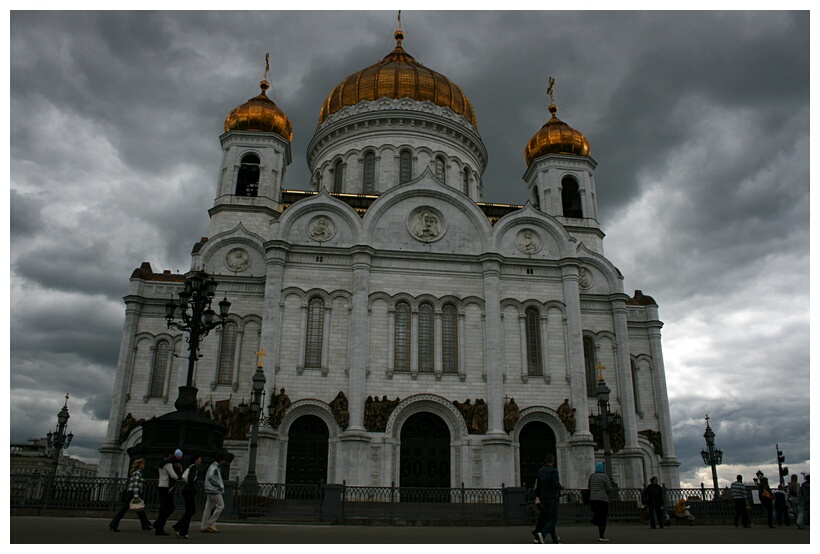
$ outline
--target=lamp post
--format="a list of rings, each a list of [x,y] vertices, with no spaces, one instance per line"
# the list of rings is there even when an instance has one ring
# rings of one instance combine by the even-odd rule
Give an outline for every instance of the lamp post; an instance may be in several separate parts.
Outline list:
[[[603,375],[603,371],[605,367],[600,361],[596,367],[599,373],[598,386],[596,394],[598,405],[602,438],[604,450],[605,464],[605,470],[607,475],[612,479],[611,445],[609,433],[609,418],[610,414],[609,397],[611,391],[605,382]]]
[[[705,464],[711,466],[714,490],[714,499],[716,502],[719,498],[719,492],[716,466],[721,464],[723,454],[721,450],[715,448],[715,441],[714,443],[715,434],[709,424],[709,417],[707,413],[706,418],[706,428],[704,436],[707,446],[707,450],[702,450],[701,454]]]
[[[216,292],[217,281],[203,270],[197,270],[186,278],[183,291],[179,292],[179,305],[172,298],[165,306],[166,327],[188,332],[187,340],[189,347],[188,365],[186,385],[179,387],[179,395],[175,405],[176,410],[194,411],[197,407],[196,397],[197,389],[192,386],[194,369],[198,356],[199,344],[209,331],[225,323],[231,303],[225,298],[219,302],[219,316],[212,310],[211,305]],[[179,320],[174,319],[178,316]]]
[[[252,379],[251,406],[250,404],[251,420],[251,437],[249,453],[248,470],[242,486],[244,491],[248,493],[254,493],[258,485],[258,480],[255,469],[258,443],[258,435],[259,423],[263,422],[267,419],[262,410],[263,402],[265,394],[264,389],[266,380],[263,369],[263,357],[267,355],[262,347],[256,354],[258,358],[258,362],[257,369]],[[240,411],[243,411],[241,404]]]
[[[67,423],[70,417],[67,407],[69,395],[70,394],[66,393],[64,405],[58,414],[57,419],[58,421],[55,433],[50,431],[47,435],[47,446],[53,450],[53,462],[52,477],[49,484],[45,506],[47,506],[51,498],[58,471],[59,460],[62,450],[67,449],[73,438],[73,433],[66,434]]]

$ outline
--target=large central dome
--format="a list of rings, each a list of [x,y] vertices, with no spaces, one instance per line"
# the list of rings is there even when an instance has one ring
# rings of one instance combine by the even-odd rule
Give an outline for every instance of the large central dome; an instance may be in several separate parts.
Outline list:
[[[347,77],[333,89],[323,104],[319,119],[320,125],[331,115],[346,106],[352,106],[363,100],[373,101],[382,98],[398,99],[407,97],[419,101],[430,101],[440,106],[450,108],[457,114],[464,116],[477,129],[477,123],[472,105],[459,87],[445,76],[421,65],[402,48],[403,33],[400,28],[395,34],[397,43],[396,48],[381,61]]]

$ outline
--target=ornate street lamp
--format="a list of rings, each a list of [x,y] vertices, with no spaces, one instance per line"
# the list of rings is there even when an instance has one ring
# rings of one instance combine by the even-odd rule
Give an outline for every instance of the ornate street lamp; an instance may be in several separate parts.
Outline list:
[[[603,375],[603,371],[605,367],[600,361],[596,367],[599,373],[598,386],[596,396],[598,400],[598,404],[601,432],[604,450],[605,464],[605,470],[607,475],[612,479],[611,445],[609,433],[609,419],[611,415],[610,410],[609,401],[610,389],[606,384]]]
[[[258,431],[260,422],[265,423],[268,419],[262,410],[265,393],[264,391],[266,380],[263,369],[263,357],[267,355],[262,347],[260,351],[256,352],[258,359],[257,369],[252,379],[252,385],[250,411],[252,429],[249,453],[248,471],[242,486],[244,491],[252,494],[256,491],[258,484],[258,480],[255,469],[258,443]],[[248,406],[240,403],[240,412],[246,411]]]
[[[55,432],[49,432],[47,435],[47,444],[49,448],[53,450],[53,462],[52,477],[48,489],[46,501],[46,507],[50,500],[58,471],[59,461],[62,450],[67,449],[73,438],[73,433],[66,434],[67,423],[70,417],[67,407],[69,395],[70,394],[66,393],[64,405],[58,414],[57,418],[58,422]]]
[[[219,302],[219,316],[214,312],[211,307],[218,283],[215,279],[203,270],[193,272],[186,280],[183,291],[179,292],[179,305],[172,298],[165,306],[166,327],[188,332],[187,342],[189,346],[188,367],[186,385],[179,387],[179,395],[175,405],[177,410],[195,411],[197,407],[197,389],[192,386],[195,363],[199,357],[198,352],[200,342],[213,329],[225,323],[231,303],[225,298]]]
[[[701,454],[705,464],[711,466],[714,490],[714,500],[717,501],[720,495],[717,475],[716,466],[721,464],[723,454],[721,450],[715,448],[715,441],[714,443],[715,434],[712,430],[709,424],[709,417],[707,413],[706,418],[706,428],[704,436],[707,446],[707,450],[702,450]]]

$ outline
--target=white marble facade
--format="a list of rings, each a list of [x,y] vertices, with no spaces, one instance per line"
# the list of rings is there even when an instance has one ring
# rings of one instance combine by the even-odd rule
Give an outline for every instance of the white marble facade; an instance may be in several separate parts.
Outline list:
[[[248,400],[260,346],[268,353],[264,361],[268,397],[284,386],[292,403],[277,428],[261,428],[257,472],[261,482],[285,482],[291,426],[304,415],[315,415],[327,426],[328,450],[325,481],[358,485],[401,485],[401,429],[410,416],[426,411],[443,420],[449,433],[450,486],[495,487],[533,481],[531,475],[521,475],[519,434],[528,423],[541,422],[553,431],[558,462],[566,486],[582,488],[602,450],[595,451],[586,416],[596,410],[595,398],[588,395],[589,355],[604,366],[613,409],[623,416],[624,445],[613,457],[613,471],[621,487],[638,487],[655,474],[669,487],[679,486],[667,397],[657,304],[648,296],[624,294],[622,274],[604,255],[595,196],[595,163],[590,157],[551,153],[534,160],[523,177],[532,202],[497,213],[482,202],[482,174],[488,157],[477,130],[463,117],[428,101],[383,99],[345,108],[321,123],[307,151],[314,193],[297,195],[298,201],[286,202],[283,187],[291,143],[275,133],[232,130],[219,137],[224,151],[208,238],[195,246],[191,266],[216,275],[219,296],[228,295],[235,332],[227,353],[219,330],[204,340],[194,380],[202,402]],[[102,451],[101,475],[125,474],[128,463],[126,449],[141,440],[139,425],[120,437],[121,424],[128,414],[137,420],[172,411],[178,385],[184,384],[187,360],[169,354],[185,355],[184,336],[166,328],[162,309],[171,294],[181,290],[182,276],[154,272],[146,265],[132,275],[108,432]],[[241,160],[248,152],[259,156],[258,195],[249,198],[233,194]],[[380,432],[364,427],[367,397],[399,399]],[[482,399],[487,405],[486,433],[471,433],[454,402]],[[583,212],[582,218],[564,217],[560,200],[562,182],[569,176],[579,185]],[[433,341],[428,362],[419,361],[420,313],[432,306]],[[231,478],[242,478],[247,469],[248,440],[230,440],[226,444],[238,457],[231,467]],[[364,156],[375,154],[375,179],[363,205],[350,199],[362,197]],[[349,424],[340,427],[329,405],[341,390],[349,401]],[[576,429],[571,435],[556,412],[566,398],[576,412]],[[404,305],[410,308],[409,342],[402,344],[395,329]],[[400,152],[412,154],[412,180],[400,184]],[[521,415],[510,430],[505,429],[504,407],[513,397]],[[308,323],[312,300],[323,305],[322,321]],[[538,340],[538,368],[527,360],[532,340]],[[643,431],[660,432],[654,446]],[[409,348],[409,366],[396,360]],[[441,345],[449,332],[450,350]],[[318,343],[308,349],[309,334]]]

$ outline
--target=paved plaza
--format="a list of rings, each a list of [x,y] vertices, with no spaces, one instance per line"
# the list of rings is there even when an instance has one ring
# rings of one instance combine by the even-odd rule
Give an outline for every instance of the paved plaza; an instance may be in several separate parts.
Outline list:
[[[10,543],[15,544],[106,544],[141,545],[166,544],[170,547],[190,546],[207,547],[212,545],[245,543],[254,544],[533,544],[529,526],[468,527],[433,526],[289,525],[241,523],[221,523],[218,534],[202,533],[192,524],[191,540],[183,540],[173,536],[157,536],[152,532],[141,533],[137,519],[128,517],[121,522],[119,533],[108,531],[108,519],[96,518],[10,516]],[[809,544],[810,530],[800,530],[795,526],[770,529],[763,525],[754,525],[750,530],[727,525],[697,525],[693,527],[680,525],[654,530],[636,523],[612,523],[606,532],[611,544],[759,544]],[[558,534],[564,544],[598,545],[596,526],[582,524],[559,525]],[[172,517],[167,528],[176,520]]]

